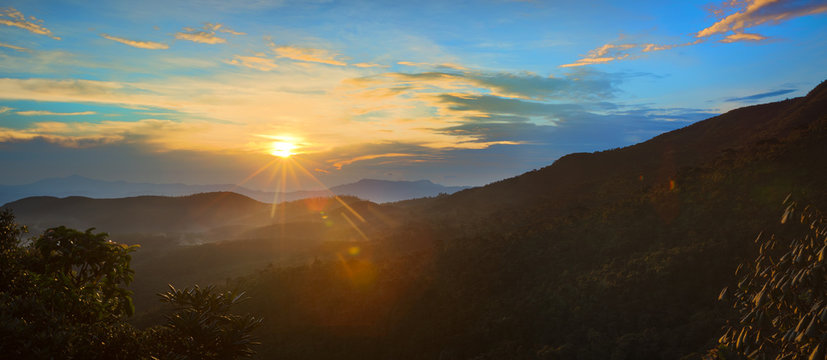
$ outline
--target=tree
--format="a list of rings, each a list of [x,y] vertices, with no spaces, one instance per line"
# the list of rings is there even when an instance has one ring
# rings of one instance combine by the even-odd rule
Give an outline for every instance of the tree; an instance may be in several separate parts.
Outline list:
[[[231,359],[251,356],[255,353],[251,347],[258,344],[251,336],[251,331],[260,325],[261,320],[251,315],[240,315],[231,313],[231,307],[245,300],[244,293],[236,290],[218,291],[213,285],[203,288],[197,287],[179,290],[170,285],[170,291],[160,295],[161,301],[171,304],[174,308],[174,312],[166,317],[168,322],[165,326],[151,329],[148,336],[159,345],[155,351],[159,358]]]
[[[236,291],[219,292],[212,287],[177,290],[171,287],[171,291],[161,295],[162,299],[176,307],[167,324],[140,331],[125,321],[134,313],[130,292],[126,287],[133,279],[134,272],[130,267],[131,253],[139,247],[112,242],[106,233],[94,233],[92,228],[84,232],[62,227],[49,229],[36,239],[26,242],[20,239],[27,229],[16,224],[11,211],[5,210],[0,213],[0,323],[0,354],[13,358],[147,359],[152,358],[177,359],[229,359],[252,356],[255,343],[249,334],[261,321],[250,315],[231,314],[231,307],[244,299],[244,294]]]
[[[740,280],[734,289],[723,289],[720,298],[729,300],[741,315],[740,320],[727,326],[717,348],[708,355],[711,359],[825,359],[827,339],[827,225],[823,216],[816,210],[807,207],[799,211],[795,202],[789,202],[781,222],[788,224],[792,238],[788,240],[774,236],[760,236],[755,240],[759,244],[759,254],[753,263],[738,268]]]
[[[132,281],[133,273],[129,266],[130,253],[138,247],[114,243],[103,233],[94,234],[92,229],[82,232],[61,227],[51,229],[24,246],[20,238],[26,229],[17,225],[11,212],[7,210],[0,213],[0,245],[3,267],[0,283],[0,347],[0,353],[23,358],[39,358],[55,356],[97,358],[99,354],[116,349],[128,350],[136,346],[123,341],[134,337],[134,329],[126,325],[125,319],[135,311],[131,301],[131,292],[125,288]]]

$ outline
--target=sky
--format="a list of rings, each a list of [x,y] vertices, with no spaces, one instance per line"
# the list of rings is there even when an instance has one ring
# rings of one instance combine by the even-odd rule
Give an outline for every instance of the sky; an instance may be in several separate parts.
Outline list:
[[[162,183],[216,184],[231,183],[258,189],[315,189],[369,178],[393,180],[428,180],[445,185],[481,185],[540,168],[569,153],[598,151],[630,145],[739,107],[802,96],[827,77],[827,1],[739,0],[724,2],[690,1],[436,1],[216,0],[146,1],[4,0],[0,14],[0,184],[19,184],[75,174],[99,179]],[[286,159],[274,156],[274,147],[294,154]],[[290,176],[278,175],[292,165]]]

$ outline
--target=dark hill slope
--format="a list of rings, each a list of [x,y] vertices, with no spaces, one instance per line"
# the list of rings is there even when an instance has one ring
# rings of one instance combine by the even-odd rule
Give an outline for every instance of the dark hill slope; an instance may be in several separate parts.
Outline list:
[[[548,168],[438,200],[466,215],[431,220],[443,234],[442,246],[433,266],[432,281],[400,321],[399,342],[391,352],[400,357],[420,345],[419,352],[433,355],[452,354],[453,358],[495,359],[500,358],[675,359],[713,347],[720,328],[731,313],[714,302],[720,289],[730,284],[735,266],[756,253],[752,239],[761,231],[784,234],[778,222],[783,209],[781,203],[788,193],[799,202],[827,210],[827,162],[827,84],[823,83],[806,97],[737,110],[625,149],[565,157]],[[469,218],[470,204],[485,204],[489,214]],[[640,174],[652,181],[641,181]]]
[[[277,321],[264,324],[261,358],[532,359],[696,359],[713,346],[726,319],[738,320],[715,300],[722,287],[729,285],[738,263],[755,255],[753,239],[761,231],[784,234],[778,222],[783,209],[781,203],[788,193],[799,202],[827,210],[827,165],[827,107],[824,83],[804,98],[740,109],[625,149],[568,156],[541,170],[453,195],[398,204],[419,214],[383,239],[390,243],[431,239],[432,249],[386,261],[367,258],[323,266],[264,271],[245,280],[253,298],[247,308]],[[377,281],[355,285],[346,281],[361,266]]]
[[[579,153],[566,155],[547,167],[482,187],[465,190],[448,197],[409,202],[428,210],[423,213],[441,216],[458,213],[483,215],[538,203],[551,202],[562,211],[591,204],[611,202],[624,197],[628,191],[666,184],[675,177],[679,169],[703,166],[729,152],[740,151],[758,143],[772,143],[799,133],[824,113],[827,102],[827,83],[822,83],[805,97],[778,102],[741,108],[661,135],[642,143],[624,148],[594,153]]]

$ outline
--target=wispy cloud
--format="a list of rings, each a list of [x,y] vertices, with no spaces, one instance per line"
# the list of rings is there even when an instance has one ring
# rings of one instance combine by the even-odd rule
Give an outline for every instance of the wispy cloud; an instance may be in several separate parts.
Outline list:
[[[17,111],[16,114],[24,116],[75,116],[90,115],[94,115],[97,113],[93,111],[73,112],[64,112],[66,113],[48,111],[42,110],[32,110],[28,111]]]
[[[278,67],[274,60],[269,58],[254,56],[243,56],[237,55],[231,60],[227,62],[230,64],[246,67],[262,71],[269,71],[274,69]]]
[[[10,44],[0,43],[0,47],[10,48],[11,49],[23,52],[28,51],[29,51],[29,49],[13,45]]]
[[[588,65],[605,63],[608,62],[627,58],[629,55],[626,50],[637,47],[639,45],[631,44],[606,44],[598,48],[590,51],[589,53],[582,58],[573,63],[561,65],[559,67],[574,67]]]
[[[391,158],[408,157],[412,157],[423,156],[420,154],[394,153],[386,153],[382,154],[376,154],[364,155],[342,160],[335,160],[331,161],[336,169],[340,169],[344,166],[349,165],[355,162],[362,161],[371,160],[379,158]]]
[[[138,48],[147,49],[167,49],[170,47],[166,44],[157,42],[147,41],[141,41],[131,40],[102,33],[100,36],[107,39],[111,40],[130,46]]]
[[[420,92],[424,91],[447,92],[483,93],[503,97],[537,100],[559,100],[580,101],[600,99],[611,97],[616,90],[614,85],[621,79],[602,73],[585,70],[573,70],[569,76],[556,77],[544,76],[527,72],[497,72],[470,70],[408,73],[395,72],[351,80],[350,85],[367,90],[367,95],[395,96],[405,92]]]
[[[27,30],[33,33],[47,36],[56,40],[60,40],[60,37],[53,35],[51,31],[42,25],[44,21],[31,16],[27,17],[14,8],[11,7],[0,10],[0,24],[19,28]]]
[[[461,65],[456,64],[452,63],[437,63],[439,64],[433,63],[420,62],[402,61],[398,61],[397,64],[406,66],[423,68],[442,69],[463,70],[467,70],[467,68]]]
[[[592,50],[582,58],[573,63],[561,65],[562,68],[599,64],[640,56],[640,53],[668,50],[673,48],[698,44],[704,40],[699,39],[694,41],[680,44],[667,44],[661,45],[652,43],[636,44],[626,43],[628,44],[606,44],[596,49]]]
[[[0,114],[3,114],[12,110],[14,110],[15,109],[10,107],[4,106],[0,106]]]
[[[762,41],[768,39],[768,38],[764,36],[759,34],[749,33],[735,33],[728,35],[720,41],[724,43],[729,43],[741,41]]]
[[[384,67],[389,67],[386,65],[377,64],[371,63],[356,63],[351,65],[357,67],[361,68],[365,68]]]
[[[745,41],[757,42],[768,40],[766,36],[756,33],[747,33],[746,30],[764,24],[776,24],[793,18],[820,13],[827,12],[827,4],[822,1],[804,0],[732,0],[725,3],[721,6],[708,9],[712,14],[720,19],[712,25],[696,33],[694,41],[676,44],[665,44],[661,45],[652,43],[644,44],[606,44],[591,51],[580,59],[572,63],[559,65],[564,68],[608,63],[618,60],[637,58],[642,53],[672,49],[678,47],[695,45],[713,38],[717,35],[725,35],[718,40],[723,43],[731,43]]]
[[[764,99],[783,95],[791,93],[797,91],[796,89],[783,89],[781,90],[771,91],[740,97],[734,97],[726,99],[725,101],[730,102],[756,102]]]
[[[176,39],[186,40],[200,43],[211,44],[218,44],[225,43],[226,39],[216,35],[217,32],[228,33],[234,35],[245,35],[245,33],[235,31],[226,27],[222,24],[205,23],[205,24],[202,28],[198,29],[190,27],[185,27],[182,32],[179,32],[174,35]]]
[[[134,141],[139,140],[145,143],[153,143],[165,138],[171,134],[179,133],[191,126],[167,120],[149,119],[131,122],[123,121],[106,121],[93,123],[89,122],[38,122],[27,128],[22,129],[0,128],[0,142],[41,139],[67,147],[88,147],[127,141]]]
[[[293,46],[275,46],[273,49],[277,56],[299,61],[319,63],[338,66],[347,66],[346,62],[336,59],[341,55],[322,49]]]
[[[213,29],[219,31],[219,32],[228,33],[232,35],[246,35],[246,33],[242,32],[235,31],[227,27],[222,24],[208,24],[210,23],[206,24],[213,27]]]
[[[776,24],[793,18],[820,13],[827,12],[827,3],[822,1],[804,0],[748,0],[744,1],[733,1],[725,3],[721,8],[712,10],[714,14],[722,17],[719,21],[697,33],[695,37],[704,38],[719,34],[728,34],[721,42],[732,42],[745,40],[754,41],[766,39],[767,38],[759,34],[746,34],[745,30],[764,24]],[[730,15],[723,15],[732,12]]]

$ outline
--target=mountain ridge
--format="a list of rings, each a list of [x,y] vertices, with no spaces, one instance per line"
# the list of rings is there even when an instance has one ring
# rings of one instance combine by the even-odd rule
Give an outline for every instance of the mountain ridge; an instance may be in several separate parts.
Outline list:
[[[332,187],[328,190],[295,191],[279,193],[257,190],[231,184],[193,185],[178,183],[137,183],[120,180],[112,181],[93,179],[77,175],[72,175],[67,177],[42,179],[28,184],[16,185],[0,185],[0,205],[32,196],[52,196],[56,197],[79,196],[101,199],[132,197],[145,195],[156,196],[184,196],[201,193],[216,192],[235,192],[261,202],[272,203],[274,199],[278,202],[334,195],[351,195],[379,203],[397,201],[421,197],[435,196],[441,193],[452,193],[467,188],[463,186],[444,186],[427,180],[407,181],[399,181],[372,179],[362,179],[354,183],[344,184]]]

